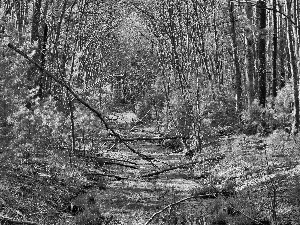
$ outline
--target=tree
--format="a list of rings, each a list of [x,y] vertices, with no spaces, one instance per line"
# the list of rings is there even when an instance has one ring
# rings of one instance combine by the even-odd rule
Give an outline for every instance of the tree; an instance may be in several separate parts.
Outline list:
[[[236,102],[236,109],[238,112],[241,111],[242,105],[242,101],[241,97],[242,93],[241,82],[241,74],[237,47],[238,49],[236,34],[235,26],[234,9],[234,2],[233,2],[229,0],[229,10],[231,25],[231,34],[233,49],[233,53],[235,69],[235,82]]]
[[[285,53],[286,45],[286,36],[285,32],[286,30],[284,26],[283,17],[283,7],[281,3],[279,3],[279,12],[280,16],[279,23],[279,30],[280,34],[279,43],[279,59],[280,71],[279,88],[281,89],[285,86],[285,82],[286,78],[285,77],[286,73],[285,70],[286,52]]]
[[[294,117],[293,132],[298,134],[300,121],[299,114],[299,89],[298,85],[299,85],[298,71],[296,54],[295,49],[295,44],[298,40],[294,39],[292,21],[290,20],[292,17],[292,11],[291,13],[292,8],[292,4],[291,0],[286,0],[287,14],[288,18],[290,18],[288,21],[287,33],[288,37],[290,61],[291,65],[291,69],[293,80],[293,84],[294,90],[293,95],[294,93]]]
[[[277,1],[275,0],[273,0],[273,69],[272,90],[272,96],[275,98],[277,94],[277,15],[276,11],[277,7],[276,8]]]
[[[257,49],[258,47],[258,67],[259,87],[259,102],[264,108],[266,104],[266,92],[267,94],[266,87],[266,2],[263,0],[259,0],[257,3],[257,22],[259,31]]]
[[[246,70],[245,72],[246,74],[248,98],[248,109],[250,109],[253,101],[254,99],[254,83],[253,85],[254,79],[255,60],[254,55],[254,43],[253,32],[251,28],[252,27],[253,13],[252,5],[250,1],[247,1],[245,9],[246,9],[246,14],[248,21],[248,25],[245,29],[246,41]]]

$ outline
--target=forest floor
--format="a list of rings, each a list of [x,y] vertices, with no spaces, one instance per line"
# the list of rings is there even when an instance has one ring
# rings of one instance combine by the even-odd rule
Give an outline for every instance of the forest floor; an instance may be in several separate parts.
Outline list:
[[[50,156],[33,157],[15,152],[3,152],[0,156],[0,221],[18,225],[17,221],[24,221],[20,224],[96,224],[87,222],[92,217],[98,217],[91,212],[91,208],[107,218],[113,215],[111,224],[145,224],[154,214],[168,205],[187,198],[179,204],[175,204],[153,217],[152,224],[175,224],[179,221],[191,221],[184,224],[203,224],[204,218],[208,221],[218,220],[218,217],[224,217],[226,221],[240,221],[242,217],[245,222],[239,224],[252,224],[248,221],[256,220],[273,215],[282,224],[298,224],[300,200],[299,167],[299,149],[294,149],[295,139],[287,137],[284,143],[274,145],[276,137],[269,137],[239,135],[220,138],[217,144],[209,146],[194,159],[204,163],[196,163],[190,168],[184,167],[163,172],[155,176],[144,176],[154,171],[159,171],[191,162],[185,157],[183,152],[176,152],[172,149],[165,148],[157,141],[139,141],[129,144],[136,150],[155,159],[151,163],[141,158],[119,143],[115,147],[107,148],[101,156],[106,158],[136,162],[138,169],[125,167],[117,165],[103,165],[99,168],[91,169],[90,162],[73,159],[73,164],[78,165],[76,169],[68,167],[68,154],[54,153]],[[235,196],[220,196],[213,199],[188,198],[196,193],[209,194],[213,185],[221,190],[227,185],[229,181],[234,181]],[[223,215],[223,207],[233,206],[239,213],[238,217],[234,215]],[[74,213],[67,209],[71,202],[82,207],[82,211]],[[110,177],[105,180],[96,175],[101,173],[107,175],[114,175],[126,178],[120,180]],[[132,136],[150,136],[144,128],[136,133],[131,133]],[[221,155],[222,159],[214,162],[204,160]],[[96,173],[93,179],[84,174],[89,175]],[[87,202],[92,195],[93,201]],[[271,204],[275,201],[276,205]]]

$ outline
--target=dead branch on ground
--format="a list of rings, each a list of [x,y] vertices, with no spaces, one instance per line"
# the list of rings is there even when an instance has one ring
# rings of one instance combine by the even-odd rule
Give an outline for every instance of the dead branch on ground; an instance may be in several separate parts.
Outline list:
[[[128,138],[123,138],[123,140],[127,142],[140,141],[161,141],[165,140],[180,139],[188,139],[188,137],[176,136],[172,137],[144,137]],[[108,141],[106,142],[112,141],[116,141],[116,139],[111,138],[107,138],[105,139],[101,139],[98,141],[103,142]]]
[[[169,208],[175,206],[173,205],[177,205],[185,201],[195,198],[202,198],[207,199],[208,197],[215,198],[215,195],[207,194],[207,195],[191,196],[184,198],[176,202],[170,204],[166,206],[162,209],[152,215],[151,218],[144,224],[146,225],[150,224],[150,223],[155,217]]]
[[[19,221],[12,218],[0,215],[0,223],[3,224],[1,223],[5,224],[10,225],[8,224],[15,225],[37,225],[39,224],[34,222],[28,221]]]
[[[223,155],[219,156],[205,159],[198,161],[198,160],[183,164],[182,164],[168,168],[157,171],[142,175],[142,176],[140,177],[145,178],[158,175],[163,173],[177,169],[181,169],[190,167],[192,165],[196,164],[200,163],[199,164],[210,161],[210,162],[217,161],[217,162],[225,158],[225,156]]]

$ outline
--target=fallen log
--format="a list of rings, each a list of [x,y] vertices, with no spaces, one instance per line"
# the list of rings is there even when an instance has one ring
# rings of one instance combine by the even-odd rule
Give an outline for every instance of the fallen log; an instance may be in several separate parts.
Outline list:
[[[183,164],[178,165],[176,166],[172,166],[169,168],[164,169],[157,171],[142,175],[142,176],[140,177],[145,178],[153,176],[156,176],[163,173],[177,169],[181,169],[190,167],[190,166],[198,163],[202,163],[210,161],[219,161],[225,158],[224,154],[219,156],[213,157],[204,159],[199,161],[198,160]]]

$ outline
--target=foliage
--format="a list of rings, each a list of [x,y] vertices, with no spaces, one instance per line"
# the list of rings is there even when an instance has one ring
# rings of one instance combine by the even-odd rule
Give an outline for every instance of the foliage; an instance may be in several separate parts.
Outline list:
[[[293,90],[292,83],[288,82],[278,93],[278,94],[274,101],[270,98],[268,99],[268,103],[265,108],[260,106],[257,100],[254,101],[250,108],[242,112],[242,120],[244,124],[244,131],[246,134],[265,133],[265,132],[269,133],[273,130],[278,129],[285,129],[290,130],[293,119]]]
[[[44,153],[46,153],[46,151],[59,146],[54,146],[53,143],[61,143],[68,142],[68,118],[60,112],[57,111],[56,105],[55,101],[51,98],[38,105],[36,105],[34,110],[30,110],[24,106],[21,105],[8,119],[8,122],[12,125],[13,129],[12,132],[15,138],[14,142],[11,144],[17,147],[19,145],[28,144],[33,147],[34,151],[38,151],[43,149]]]
[[[291,82],[287,82],[285,86],[279,91],[277,96],[275,100],[274,108],[275,112],[275,118],[278,122],[278,128],[283,128],[290,127],[293,122],[293,110],[294,110],[293,106],[294,102],[293,93],[293,86]]]
[[[75,224],[81,225],[82,224],[91,225],[108,224],[112,224],[111,221],[112,221],[112,217],[107,217],[103,216],[101,211],[95,206],[90,209],[85,210],[83,213],[78,215],[75,220]]]
[[[239,123],[238,114],[236,113],[235,106],[235,100],[230,95],[228,96],[224,93],[220,92],[214,99],[211,99],[204,103],[205,107],[202,114],[204,118],[209,120],[211,121],[210,126],[211,128],[216,130],[220,132],[221,133],[225,134],[228,132],[230,133],[238,127]]]
[[[145,123],[150,122],[154,119],[159,120],[159,116],[161,116],[162,112],[161,112],[164,106],[165,101],[165,97],[163,94],[156,90],[148,90],[145,95],[146,96],[136,103],[136,109],[137,115],[140,120]]]

